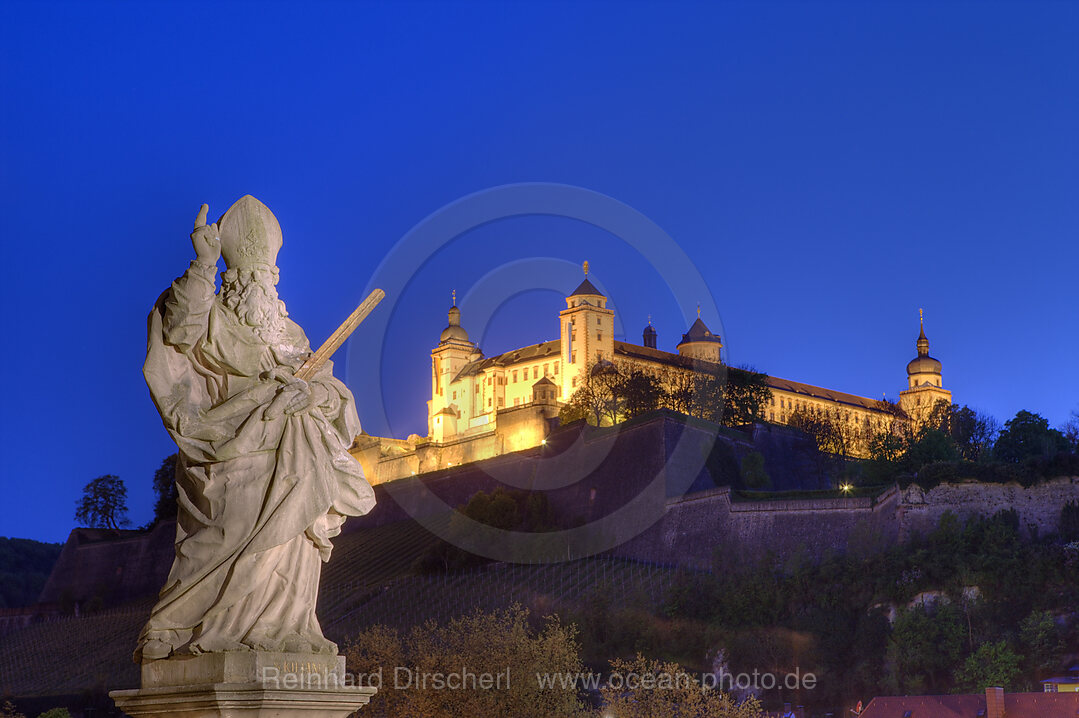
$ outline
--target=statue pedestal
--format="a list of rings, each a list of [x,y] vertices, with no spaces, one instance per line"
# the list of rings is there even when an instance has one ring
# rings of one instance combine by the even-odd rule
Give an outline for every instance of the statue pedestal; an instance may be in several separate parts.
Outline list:
[[[366,705],[376,692],[376,688],[351,686],[345,672],[344,656],[256,652],[252,651],[184,656],[149,662],[142,665],[141,689],[110,692],[110,696],[122,711],[133,718],[282,718],[288,716],[305,716],[311,718],[343,718]]]

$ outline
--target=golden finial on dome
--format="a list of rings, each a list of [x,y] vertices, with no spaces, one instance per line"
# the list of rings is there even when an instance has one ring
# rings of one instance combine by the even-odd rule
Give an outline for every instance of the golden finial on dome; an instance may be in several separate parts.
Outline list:
[[[699,301],[697,304],[697,317],[700,318],[701,312],[701,307]]]
[[[924,311],[921,307],[919,310],[920,323],[924,328]]]
[[[587,260],[583,262],[583,270],[586,278],[589,272],[589,263]]]
[[[454,288],[451,292],[452,302],[452,306],[456,306],[456,291]]]

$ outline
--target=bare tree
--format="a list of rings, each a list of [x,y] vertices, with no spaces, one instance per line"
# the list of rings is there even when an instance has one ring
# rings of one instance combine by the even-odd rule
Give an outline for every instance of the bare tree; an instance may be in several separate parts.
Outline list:
[[[127,514],[127,490],[121,479],[114,475],[103,475],[91,481],[84,487],[83,495],[76,505],[75,520],[88,527],[116,529],[130,524]]]

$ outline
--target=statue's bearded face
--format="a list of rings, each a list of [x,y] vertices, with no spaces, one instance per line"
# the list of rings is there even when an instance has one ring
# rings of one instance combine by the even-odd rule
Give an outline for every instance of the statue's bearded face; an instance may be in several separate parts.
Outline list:
[[[233,311],[242,323],[253,328],[264,341],[272,343],[279,338],[285,327],[285,319],[288,315],[283,302],[279,299],[275,286],[278,280],[278,268],[248,267],[231,268],[222,274],[221,300],[227,308]]]

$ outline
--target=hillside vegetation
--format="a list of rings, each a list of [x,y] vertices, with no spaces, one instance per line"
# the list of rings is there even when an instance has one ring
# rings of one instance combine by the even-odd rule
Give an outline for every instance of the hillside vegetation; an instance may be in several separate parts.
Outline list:
[[[44,543],[27,539],[0,537],[0,608],[20,607],[30,605],[36,602],[63,547],[62,544]]]

